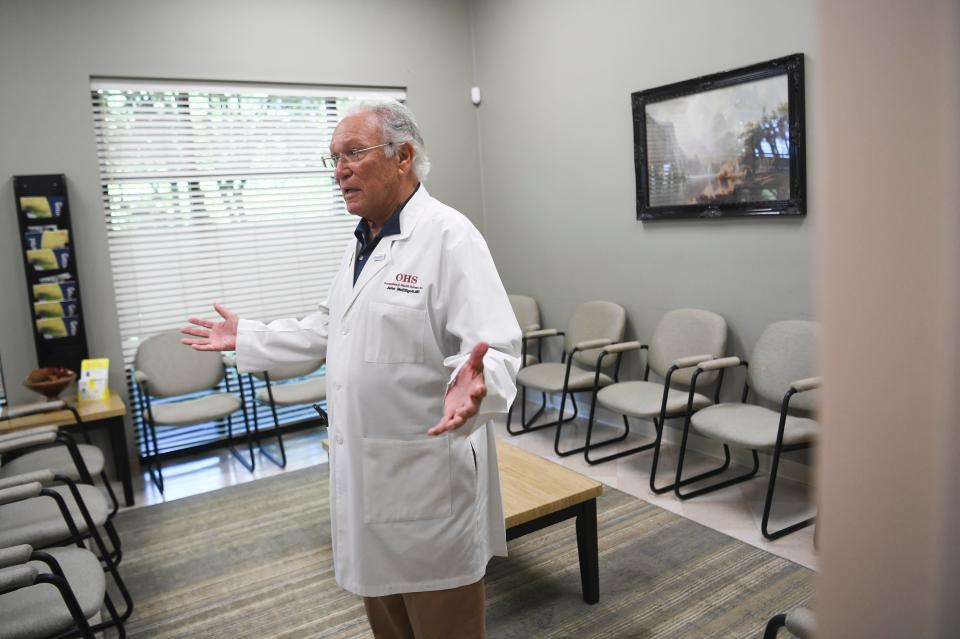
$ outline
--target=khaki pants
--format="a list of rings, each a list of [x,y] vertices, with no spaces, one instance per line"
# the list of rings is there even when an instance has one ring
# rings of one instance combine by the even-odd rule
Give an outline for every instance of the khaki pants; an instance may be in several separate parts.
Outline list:
[[[485,639],[485,598],[484,583],[482,579],[476,583],[452,589],[409,593],[376,597],[364,597],[364,604],[375,639]]]

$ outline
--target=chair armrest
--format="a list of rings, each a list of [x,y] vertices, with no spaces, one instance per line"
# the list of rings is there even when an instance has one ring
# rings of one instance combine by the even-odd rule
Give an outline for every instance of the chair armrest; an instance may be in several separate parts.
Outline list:
[[[537,339],[550,336],[563,335],[563,333],[557,329],[540,329],[538,330],[532,330],[525,333],[524,332],[523,339]]]
[[[46,484],[54,481],[55,475],[51,469],[41,469],[7,477],[0,478],[0,490],[19,486],[37,482],[37,483]]]
[[[574,345],[571,350],[571,353],[579,351],[588,350],[609,345],[612,344],[612,340],[605,338],[600,339],[586,340]]]
[[[19,407],[9,408],[0,416],[0,420],[7,420],[32,415],[46,413],[67,408],[66,402],[62,400],[56,400],[47,402]]]
[[[0,434],[0,442],[8,441],[45,433],[50,432],[56,434],[59,430],[59,426],[53,425],[44,425]]]
[[[790,388],[797,392],[803,392],[819,388],[822,384],[822,377],[816,376],[795,381],[791,383]]]
[[[148,375],[140,369],[134,371],[134,375],[133,376],[138,385],[142,385],[148,382]]]
[[[639,341],[631,341],[627,342],[614,343],[604,348],[604,351],[608,354],[614,354],[646,348],[646,346],[641,344]]]
[[[228,355],[224,354],[222,358],[223,365],[228,368],[236,368],[236,356],[232,355]]]
[[[697,364],[698,368],[703,371],[709,371],[716,370],[738,366],[742,364],[746,366],[747,362],[742,360],[739,357],[732,356],[713,359]]]
[[[521,329],[524,336],[529,336],[527,334],[541,329],[541,325],[538,323],[533,323]]]
[[[35,446],[54,443],[57,437],[57,431],[37,433],[18,437],[0,440],[0,454]]]
[[[28,564],[19,564],[21,565],[10,566],[6,568],[0,569],[0,594],[5,593],[25,587],[33,585],[35,582],[39,572],[35,567]]]
[[[13,546],[4,548],[0,548],[0,568],[7,568],[7,567],[25,563],[30,560],[33,550],[31,546],[26,544]]]
[[[0,505],[11,503],[39,496],[43,487],[38,481],[26,484],[0,489]]]
[[[713,356],[706,354],[699,354],[701,355],[696,355],[679,358],[672,362],[672,367],[679,369],[688,368],[713,359]]]

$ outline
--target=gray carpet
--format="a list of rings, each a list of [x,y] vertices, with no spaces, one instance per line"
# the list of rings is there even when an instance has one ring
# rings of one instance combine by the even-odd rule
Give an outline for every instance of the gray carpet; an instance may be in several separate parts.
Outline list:
[[[131,637],[214,637],[237,638],[370,637],[360,599],[339,589],[333,579],[329,530],[326,464],[161,505],[121,512],[115,521],[125,544],[121,570],[138,606],[127,626]],[[810,600],[813,588],[813,572],[608,487],[598,501],[601,601],[590,607],[581,600],[574,528],[571,521],[510,542],[510,558],[492,560],[487,576],[489,638],[572,637],[622,638],[673,637],[760,637],[767,618]]]

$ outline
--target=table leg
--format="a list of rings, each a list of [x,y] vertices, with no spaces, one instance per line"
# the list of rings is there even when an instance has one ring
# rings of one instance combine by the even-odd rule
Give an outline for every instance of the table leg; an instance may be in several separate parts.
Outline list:
[[[129,507],[134,505],[134,499],[132,478],[127,448],[123,417],[117,417],[109,420],[109,428],[112,452],[114,461],[114,467],[117,477],[122,481],[125,505]]]
[[[576,519],[577,544],[581,576],[583,599],[587,604],[596,604],[599,600],[599,573],[597,527],[596,500],[592,499],[581,504],[581,509]]]

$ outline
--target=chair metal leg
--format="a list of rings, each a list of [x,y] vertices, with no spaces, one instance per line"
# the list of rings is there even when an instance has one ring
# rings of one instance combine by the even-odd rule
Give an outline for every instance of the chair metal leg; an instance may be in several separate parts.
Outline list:
[[[625,414],[623,418],[626,431],[621,435],[612,437],[597,443],[592,443],[592,434],[595,421],[597,398],[597,393],[595,389],[592,394],[591,405],[588,421],[587,432],[584,446],[564,451],[559,451],[559,427],[555,443],[555,451],[557,455],[562,456],[583,452],[587,462],[591,464],[597,464],[630,454],[649,447],[649,446],[637,448],[627,451],[623,451],[597,459],[591,460],[589,456],[590,450],[623,441],[629,435],[630,429],[629,422]]]
[[[651,491],[655,494],[663,494],[674,490],[676,482],[671,483],[663,486],[657,486],[656,481],[659,458],[660,454],[664,424],[655,419],[654,424],[657,431],[657,437],[651,469],[649,485]],[[720,474],[726,471],[729,466],[731,459],[729,448],[724,445],[724,461],[722,465],[718,467],[682,480],[681,486],[696,482],[706,478]]]
[[[134,604],[129,592],[95,524],[79,493],[75,483],[63,476],[57,476],[57,480],[67,484],[85,522],[89,536],[93,541],[100,558],[104,565],[104,571],[109,573],[113,578],[115,584],[123,597],[126,608],[124,612],[120,617],[121,621],[126,621],[133,612]],[[77,546],[84,549],[83,537],[78,530],[64,498],[59,493],[44,488],[40,494],[54,498],[65,520]]]
[[[753,468],[748,473],[721,481],[686,493],[681,492],[681,487],[703,478],[723,472],[730,463],[730,452],[727,444],[723,444],[725,459],[723,466],[690,478],[682,479],[682,472],[690,426],[690,411],[688,411],[684,424],[673,489],[675,495],[680,499],[688,499],[715,491],[753,478],[759,470],[759,457],[756,450],[752,450]]]
[[[257,444],[261,453],[271,461],[280,467],[284,469],[287,463],[287,459],[275,402],[272,390],[272,386],[269,379],[269,374],[265,372],[264,374],[275,431],[280,454],[279,458],[271,451],[263,446],[261,440],[259,431],[257,431]],[[256,398],[254,398],[254,405],[256,405]]]
[[[150,433],[149,441],[152,441],[153,447],[153,451],[145,462],[152,481],[157,487],[161,494],[164,494],[164,479],[162,473],[161,464],[159,460],[159,449],[156,431],[156,426],[148,415],[147,422]]]
[[[776,639],[779,629],[785,626],[786,614],[778,614],[769,620],[765,628],[763,639]]]
[[[764,511],[761,526],[762,533],[766,539],[773,541],[812,524],[816,517],[812,517],[772,532],[768,531],[768,526],[778,469],[780,456],[782,451],[782,447],[779,442],[774,450],[771,467],[768,488],[766,493]]]
[[[238,381],[240,386],[241,406],[243,414],[247,443],[249,459],[245,459],[232,443],[233,439],[232,428],[232,416],[227,415],[228,437],[228,449],[233,455],[248,471],[253,472],[255,468],[255,460],[252,439],[246,405],[244,398],[242,375],[238,374]],[[225,375],[224,379],[226,390],[230,392],[228,377]]]
[[[511,429],[512,411],[512,407],[508,414],[507,429],[508,433],[515,436],[555,426],[562,422],[554,421],[548,423],[532,426],[545,409],[547,400],[545,391],[541,393],[542,397],[541,406],[529,420],[526,419],[526,388],[521,386],[522,390],[521,413],[521,424],[522,428],[518,430]],[[563,420],[563,424],[576,418],[576,412],[573,417]]]

